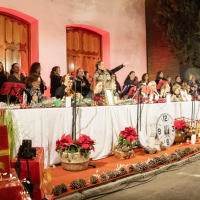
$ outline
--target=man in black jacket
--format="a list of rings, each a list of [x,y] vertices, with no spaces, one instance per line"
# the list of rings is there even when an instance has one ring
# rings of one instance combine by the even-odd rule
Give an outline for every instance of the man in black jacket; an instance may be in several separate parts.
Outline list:
[[[84,98],[90,91],[90,85],[87,79],[85,78],[83,69],[82,68],[78,68],[80,69],[77,69],[76,74],[76,78],[81,81],[77,81],[76,84],[76,91],[77,93],[81,93],[81,94]],[[73,84],[73,89],[75,92],[75,84]]]

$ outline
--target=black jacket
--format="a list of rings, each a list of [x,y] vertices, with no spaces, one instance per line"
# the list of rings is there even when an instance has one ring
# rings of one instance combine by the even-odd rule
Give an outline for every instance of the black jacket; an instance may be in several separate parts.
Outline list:
[[[60,81],[62,77],[61,76],[53,75],[51,78],[51,84],[50,82],[51,86],[50,92],[51,96],[51,97],[55,97],[55,93],[57,88],[61,86],[61,85]]]
[[[7,80],[7,76],[4,74],[0,73],[0,90],[3,85]]]
[[[82,81],[77,81],[76,84],[76,93],[81,93],[81,94],[84,98],[90,91],[90,85],[87,79],[83,76],[83,79],[82,79],[79,77],[76,78]],[[86,85],[82,87],[81,85],[84,81],[86,84]],[[75,92],[75,84],[73,84],[73,89]]]
[[[62,85],[56,89],[55,94],[56,98],[63,98],[63,97],[65,94],[65,90],[66,86],[64,84]]]
[[[120,92],[119,91],[121,92],[121,87],[118,81],[116,81],[116,92]]]

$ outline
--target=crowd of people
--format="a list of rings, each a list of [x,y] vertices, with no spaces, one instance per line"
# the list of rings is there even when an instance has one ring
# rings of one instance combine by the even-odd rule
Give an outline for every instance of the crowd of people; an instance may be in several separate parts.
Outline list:
[[[60,66],[53,67],[50,74],[50,91],[51,97],[59,98],[63,98],[63,96],[70,96],[73,98],[75,94],[77,97],[94,99],[94,95],[97,97],[105,97],[105,89],[110,89],[113,91],[113,95],[119,100],[122,98],[126,99],[130,98],[134,98],[136,93],[137,89],[148,85],[153,95],[162,98],[166,98],[167,94],[171,94],[171,98],[179,98],[181,94],[181,90],[185,91],[189,94],[193,96],[199,93],[198,89],[199,87],[198,83],[195,79],[195,75],[190,75],[189,80],[181,80],[180,76],[175,77],[174,83],[172,83],[172,79],[169,75],[165,78],[162,71],[157,72],[156,79],[155,81],[150,81],[149,78],[148,73],[143,74],[140,82],[134,71],[130,71],[126,78],[122,87],[117,80],[116,72],[124,68],[129,63],[127,62],[111,70],[106,70],[103,61],[98,61],[96,64],[96,69],[93,74],[91,79],[89,79],[89,73],[80,68],[75,72],[61,76]],[[20,83],[26,84],[23,93],[25,93],[27,99],[27,103],[37,103],[42,101],[42,96],[47,88],[45,83],[42,79],[41,74],[42,69],[40,63],[36,62],[32,64],[29,73],[27,77],[21,73],[20,66],[18,63],[13,63],[11,68],[10,73],[4,71],[4,66],[0,61],[0,90],[5,82]],[[7,95],[0,95],[0,102],[7,102]],[[14,96],[9,97],[10,102],[15,102],[19,101],[18,97]],[[145,95],[142,92],[141,95]]]

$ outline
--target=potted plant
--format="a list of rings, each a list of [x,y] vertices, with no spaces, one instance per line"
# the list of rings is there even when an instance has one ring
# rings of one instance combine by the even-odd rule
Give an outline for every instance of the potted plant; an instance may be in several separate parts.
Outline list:
[[[76,141],[72,140],[70,134],[66,135],[67,134],[63,134],[61,138],[61,140],[57,140],[56,143],[56,148],[55,150],[60,154],[61,160],[61,164],[63,168],[63,169],[71,171],[78,171],[85,170],[88,166],[90,155],[91,150],[95,150],[94,147],[95,143],[89,136],[82,134]]]
[[[135,128],[130,127],[126,127],[125,130],[120,132],[118,140],[118,144],[116,145],[115,145],[117,141],[115,143],[113,147],[113,152],[115,157],[121,159],[128,159],[133,157],[134,155],[133,147],[135,146],[135,142],[138,137],[138,133],[137,135]]]
[[[175,143],[178,144],[179,144],[185,141],[185,134],[184,130],[186,126],[186,122],[183,120],[175,120],[174,123],[174,128],[176,129],[175,136]]]

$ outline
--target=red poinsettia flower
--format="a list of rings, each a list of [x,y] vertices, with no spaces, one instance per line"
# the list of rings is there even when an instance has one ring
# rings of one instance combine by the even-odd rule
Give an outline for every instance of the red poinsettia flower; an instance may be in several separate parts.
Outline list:
[[[186,122],[183,120],[175,120],[174,123],[174,127],[177,129],[185,129],[186,126]]]
[[[91,146],[88,144],[83,144],[81,145],[83,149],[87,149]]]

